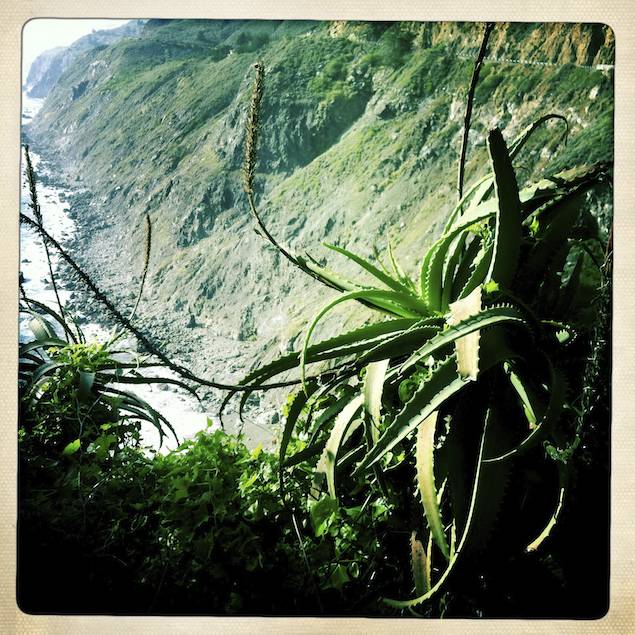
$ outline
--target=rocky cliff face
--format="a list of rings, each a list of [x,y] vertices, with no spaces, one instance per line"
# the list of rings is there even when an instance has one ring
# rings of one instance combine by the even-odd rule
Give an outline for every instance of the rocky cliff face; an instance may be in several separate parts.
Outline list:
[[[335,23],[150,20],[138,37],[81,53],[55,84],[43,108],[26,133],[50,156],[57,159],[66,178],[89,189],[72,207],[82,230],[78,251],[86,266],[124,306],[134,295],[142,254],[144,212],[149,212],[155,229],[148,290],[139,312],[144,325],[183,360],[218,378],[233,380],[254,363],[297,345],[297,332],[330,294],[288,266],[253,230],[241,188],[240,173],[253,63],[261,59],[267,68],[257,180],[258,202],[272,233],[293,249],[327,257],[320,243],[326,240],[368,256],[377,248],[383,253],[390,239],[398,257],[411,272],[456,198],[455,181],[467,89],[482,25],[454,23]],[[520,181],[542,168],[553,172],[563,165],[612,159],[613,33],[603,25],[535,24],[498,24],[493,34],[476,95],[467,166],[467,183],[481,171],[486,130],[499,125],[508,139],[540,115],[556,111],[570,118],[570,142],[559,150],[557,125],[535,138],[519,165]],[[354,307],[325,323],[325,331],[346,320],[357,323],[369,318],[364,308]],[[347,265],[328,255],[328,264],[346,271]]]
[[[38,98],[46,97],[52,86],[59,77],[61,70],[50,80],[45,79],[49,72],[55,65],[56,61],[60,58],[66,47],[56,47],[40,54],[33,62],[29,70],[26,82],[24,88],[28,96]]]
[[[143,26],[144,20],[133,20],[115,29],[96,31],[81,38],[68,47],[58,47],[44,52],[35,59],[28,73],[24,89],[29,97],[40,98],[46,97],[66,69],[82,54],[95,49],[109,46],[124,38],[138,36]]]

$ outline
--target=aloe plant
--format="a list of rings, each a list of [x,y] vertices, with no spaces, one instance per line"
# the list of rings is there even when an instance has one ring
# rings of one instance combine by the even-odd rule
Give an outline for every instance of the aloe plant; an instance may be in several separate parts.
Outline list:
[[[158,383],[178,386],[198,398],[194,390],[182,381],[167,377],[143,376],[143,369],[163,365],[128,353],[123,358],[114,346],[119,334],[104,342],[87,342],[81,329],[75,324],[76,341],[65,335],[70,330],[63,317],[51,308],[25,296],[21,303],[20,312],[30,317],[29,327],[33,336],[19,346],[19,383],[22,414],[21,423],[34,439],[39,435],[46,440],[47,449],[68,455],[86,447],[106,430],[122,439],[128,435],[137,436],[139,423],[143,421],[155,427],[162,442],[167,430],[177,439],[175,430],[165,417],[138,395],[123,388],[132,385]]]
[[[258,214],[251,185],[254,173],[256,134],[250,133],[244,175],[250,209],[266,238],[302,271],[339,293],[317,312],[305,333],[302,348],[252,371],[243,380],[242,408],[251,390],[282,374],[297,368],[303,385],[296,397],[298,408],[289,410],[280,447],[280,466],[306,465],[317,472],[315,481],[330,497],[346,499],[354,489],[380,487],[385,492],[391,472],[400,464],[415,463],[416,485],[431,542],[426,557],[421,542],[411,541],[416,596],[405,600],[385,598],[387,605],[410,609],[429,600],[441,589],[464,552],[487,532],[504,494],[502,484],[522,456],[533,451],[537,462],[556,454],[561,483],[553,496],[553,512],[544,519],[544,529],[518,548],[533,552],[546,540],[556,523],[566,497],[568,462],[556,449],[574,446],[581,430],[572,425],[571,387],[579,388],[581,377],[575,346],[587,336],[594,321],[588,310],[589,289],[581,273],[591,265],[579,248],[582,239],[602,242],[590,214],[587,194],[608,182],[609,165],[578,166],[519,187],[513,163],[536,130],[550,120],[566,120],[559,114],[546,114],[509,143],[496,127],[488,133],[489,172],[466,192],[448,218],[441,235],[423,256],[417,280],[406,274],[390,253],[391,271],[337,246],[325,245],[370,274],[373,286],[322,268],[313,257],[297,255],[277,243]],[[381,320],[315,343],[313,336],[316,326],[334,308],[355,301],[376,311]],[[293,437],[302,410],[306,447],[296,456],[286,457],[289,438]],[[250,120],[253,127],[264,86],[264,68],[259,64]],[[438,574],[430,574],[431,558],[446,562]],[[306,379],[308,366],[320,368],[331,365]],[[342,481],[353,488],[342,493]],[[469,441],[478,429],[479,442]]]

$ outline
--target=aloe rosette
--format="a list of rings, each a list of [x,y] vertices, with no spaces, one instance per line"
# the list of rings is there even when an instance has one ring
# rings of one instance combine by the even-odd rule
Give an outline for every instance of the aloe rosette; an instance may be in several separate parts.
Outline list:
[[[302,463],[314,467],[318,491],[321,483],[326,496],[338,498],[342,481],[386,488],[385,476],[407,451],[415,464],[416,485],[429,531],[427,551],[413,536],[412,547],[416,596],[408,600],[384,599],[391,607],[411,609],[432,597],[443,585],[470,542],[478,542],[496,516],[510,468],[519,457],[538,446],[561,447],[571,442],[562,423],[573,409],[568,397],[570,347],[584,321],[585,295],[580,292],[584,267],[574,229],[590,215],[587,194],[608,180],[609,165],[580,166],[519,187],[513,163],[536,130],[554,119],[566,122],[561,115],[549,114],[532,123],[508,144],[498,128],[488,133],[489,172],[468,189],[448,218],[441,235],[423,256],[417,281],[405,273],[389,250],[390,269],[334,245],[326,246],[357,265],[376,282],[371,286],[327,269],[310,256],[297,255],[276,243],[258,214],[249,183],[245,188],[252,214],[270,242],[305,273],[339,293],[318,311],[306,330],[302,348],[252,371],[243,380],[242,407],[251,393],[273,378],[297,369],[302,386],[287,413],[280,448],[281,471]],[[338,306],[358,302],[380,314],[383,319],[315,343],[313,335],[320,321]],[[567,461],[559,461],[560,481],[553,512],[526,549],[533,552],[547,538],[556,523],[566,497]],[[287,449],[301,419],[308,439],[302,451],[287,457]],[[435,550],[446,564],[434,580],[430,564]],[[477,444],[464,442],[463,435],[480,429]],[[467,421],[464,397],[476,403]],[[258,101],[262,94],[263,71],[261,66]],[[518,405],[511,413],[504,409],[509,402]],[[253,146],[247,159],[254,160]],[[600,241],[597,231],[591,238]]]

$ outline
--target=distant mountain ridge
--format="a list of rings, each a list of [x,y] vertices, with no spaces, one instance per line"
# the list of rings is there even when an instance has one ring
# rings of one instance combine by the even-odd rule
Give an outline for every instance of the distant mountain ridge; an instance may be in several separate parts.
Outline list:
[[[34,98],[45,98],[63,73],[73,62],[78,56],[85,52],[98,47],[108,46],[126,37],[133,37],[139,35],[145,20],[132,20],[118,28],[98,30],[80,38],[67,47],[58,47],[45,51],[34,60],[29,70],[24,88],[27,95]]]

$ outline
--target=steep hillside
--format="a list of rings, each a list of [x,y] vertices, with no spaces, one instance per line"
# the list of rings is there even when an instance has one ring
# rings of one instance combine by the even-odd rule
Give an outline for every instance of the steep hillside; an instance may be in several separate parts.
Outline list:
[[[114,44],[123,38],[136,36],[141,32],[144,20],[132,20],[118,28],[95,31],[80,38],[69,47],[58,47],[45,51],[35,59],[29,70],[24,88],[29,97],[38,98],[43,98],[47,96],[62,74],[73,62],[77,57],[89,50],[101,48]]]
[[[480,39],[481,25],[454,23],[346,23],[155,20],[147,23],[139,37],[84,52],[63,72],[27,133],[45,155],[57,162],[61,178],[88,189],[73,199],[72,209],[82,232],[75,249],[83,263],[124,306],[132,303],[142,257],[144,212],[151,213],[154,240],[148,291],[139,311],[142,324],[184,361],[218,379],[236,379],[251,364],[297,345],[296,333],[330,294],[285,263],[252,229],[240,182],[245,120],[255,60],[264,61],[266,77],[257,181],[259,205],[273,234],[296,250],[306,250],[345,271],[349,268],[319,245],[326,240],[370,256],[375,247],[382,253],[391,239],[398,259],[411,271],[456,198],[456,173],[467,89]],[[467,169],[468,183],[483,152],[486,130],[499,125],[508,139],[539,116],[553,111],[566,115],[571,125],[568,145],[555,151],[563,129],[556,123],[534,139],[519,167],[520,181],[546,166],[550,172],[568,164],[612,159],[613,92],[612,71],[614,48],[612,32],[602,25],[537,24],[498,24],[493,34],[476,93]],[[362,322],[368,315],[362,307],[351,308],[330,319]]]

